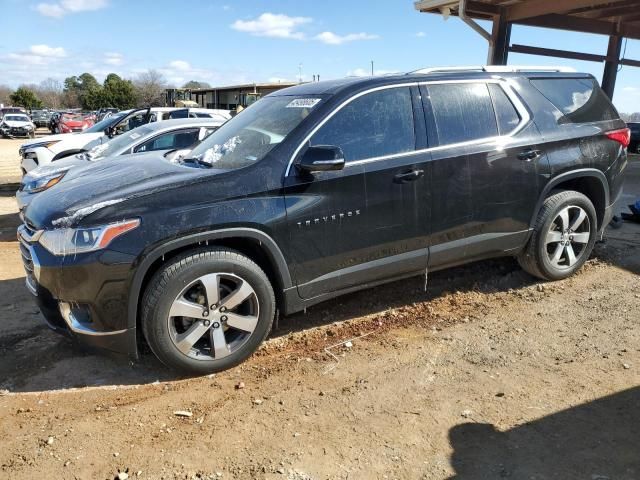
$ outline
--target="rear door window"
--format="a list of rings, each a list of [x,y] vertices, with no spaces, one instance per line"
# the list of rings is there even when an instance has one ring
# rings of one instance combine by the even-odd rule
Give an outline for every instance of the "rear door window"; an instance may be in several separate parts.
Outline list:
[[[498,136],[496,117],[487,85],[483,83],[442,84],[428,84],[428,89],[440,145],[447,145],[483,139]]]
[[[198,141],[200,129],[192,129],[176,131],[160,135],[142,144],[135,148],[135,153],[161,150],[180,149],[189,148]]]
[[[499,135],[507,135],[513,131],[519,125],[521,118],[517,110],[502,87],[494,82],[488,85],[494,108],[498,127]]]
[[[310,145],[331,145],[341,147],[346,162],[350,162],[413,151],[415,147],[415,135],[411,94],[409,87],[395,87],[372,92],[355,99],[341,109],[322,126],[313,136],[310,141]]]
[[[531,83],[535,87],[558,109],[558,123],[584,123],[610,120],[618,118],[618,114],[609,99],[594,80],[589,78],[554,78],[552,79],[532,79]]]

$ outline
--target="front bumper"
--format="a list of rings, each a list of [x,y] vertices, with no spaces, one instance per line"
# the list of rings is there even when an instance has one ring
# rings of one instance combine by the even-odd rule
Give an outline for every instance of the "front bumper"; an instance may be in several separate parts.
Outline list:
[[[129,277],[132,269],[133,258],[129,255],[108,250],[72,256],[54,256],[38,243],[39,233],[23,225],[17,231],[26,274],[26,286],[35,297],[49,327],[76,340],[85,345],[137,357],[136,327],[130,325],[127,314]]]
[[[5,127],[2,132],[6,135],[14,137],[23,137],[28,138],[34,131],[34,129],[30,129],[22,127]]]

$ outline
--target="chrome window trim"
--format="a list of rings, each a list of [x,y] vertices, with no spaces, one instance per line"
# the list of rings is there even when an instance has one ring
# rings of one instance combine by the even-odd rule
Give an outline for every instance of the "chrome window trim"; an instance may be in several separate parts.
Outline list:
[[[483,138],[469,141],[437,146],[428,148],[369,158],[346,163],[345,168],[356,166],[393,158],[399,158],[452,148],[456,148],[481,144],[502,143],[506,145],[512,137],[521,132],[532,119],[528,109],[515,92],[512,82],[504,78],[495,76],[491,78],[423,81],[408,82],[377,87],[372,88],[359,93],[347,99],[339,105],[318,124],[304,139],[295,150],[290,159],[285,172],[285,178],[290,175],[295,160],[301,150],[315,133],[329,120],[344,107],[361,96],[374,92],[387,89],[426,85],[481,83],[488,84],[493,83],[500,86],[514,106],[520,117],[520,122],[512,131],[505,135]]]

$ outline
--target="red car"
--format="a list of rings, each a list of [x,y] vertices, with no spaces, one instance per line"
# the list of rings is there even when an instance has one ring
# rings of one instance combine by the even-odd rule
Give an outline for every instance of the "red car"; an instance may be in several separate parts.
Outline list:
[[[57,133],[70,133],[81,132],[94,125],[94,121],[90,118],[84,116],[80,114],[63,114],[60,118],[58,122],[57,129]]]

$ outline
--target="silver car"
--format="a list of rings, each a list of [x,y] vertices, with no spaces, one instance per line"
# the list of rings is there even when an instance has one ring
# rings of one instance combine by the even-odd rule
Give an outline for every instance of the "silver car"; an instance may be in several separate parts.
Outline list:
[[[184,153],[192,148],[222,125],[224,121],[208,118],[170,120],[146,124],[114,138],[106,143],[98,145],[88,151],[65,157],[31,171],[24,176],[16,196],[20,210],[24,210],[34,195],[47,189],[60,182],[68,170],[89,165],[93,162],[102,161],[111,157],[122,155],[130,155],[134,160],[136,155],[153,152],[157,154],[167,154],[174,151]]]

